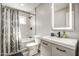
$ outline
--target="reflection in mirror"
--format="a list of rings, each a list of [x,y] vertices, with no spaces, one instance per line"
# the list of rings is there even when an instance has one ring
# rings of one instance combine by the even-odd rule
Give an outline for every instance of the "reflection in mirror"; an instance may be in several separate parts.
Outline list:
[[[59,28],[64,27],[69,27],[69,4],[67,3],[55,3],[54,6],[54,26],[57,27],[61,27]],[[67,22],[66,23],[66,21],[67,21]]]
[[[72,15],[73,17],[72,9],[72,4],[66,3],[55,3],[51,6],[53,6],[53,8],[52,12],[53,10],[52,15],[53,19],[52,17],[52,22],[53,30],[72,30]],[[74,19],[75,18],[73,18],[73,19]]]

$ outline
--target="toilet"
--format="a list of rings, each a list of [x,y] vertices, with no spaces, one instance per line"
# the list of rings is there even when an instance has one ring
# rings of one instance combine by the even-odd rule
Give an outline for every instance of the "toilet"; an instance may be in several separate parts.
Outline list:
[[[26,45],[27,49],[28,47],[29,53],[28,55],[31,56],[37,54],[38,52],[40,42],[38,38],[35,37],[30,39],[34,39],[34,42],[27,43]]]
[[[28,55],[30,56],[34,55],[38,53],[38,44],[34,42],[33,42],[26,44],[26,45],[29,51],[27,52],[29,52]]]

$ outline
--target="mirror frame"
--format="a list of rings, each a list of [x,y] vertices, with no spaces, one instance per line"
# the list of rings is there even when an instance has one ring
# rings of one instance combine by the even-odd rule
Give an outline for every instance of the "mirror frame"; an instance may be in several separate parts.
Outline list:
[[[73,31],[74,29],[74,20],[72,20],[72,3],[69,3],[69,27],[60,27],[62,28],[58,27],[54,27],[54,2],[52,5],[52,29],[55,30],[68,30]]]

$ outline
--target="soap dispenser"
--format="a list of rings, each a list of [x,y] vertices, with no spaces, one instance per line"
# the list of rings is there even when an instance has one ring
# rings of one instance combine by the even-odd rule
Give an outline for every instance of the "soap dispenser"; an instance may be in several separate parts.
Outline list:
[[[67,38],[67,34],[64,30],[63,35],[64,36],[62,37]]]

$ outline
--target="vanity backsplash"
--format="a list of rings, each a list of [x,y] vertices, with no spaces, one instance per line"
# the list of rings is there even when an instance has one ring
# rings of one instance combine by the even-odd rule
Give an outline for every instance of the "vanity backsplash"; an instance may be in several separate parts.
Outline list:
[[[61,37],[62,37],[62,36],[66,38],[68,38],[79,39],[79,32],[71,32],[65,31],[65,36],[63,35],[63,31],[52,31],[50,32],[54,34],[54,36],[57,36],[57,33],[60,32],[61,34],[60,33]]]

